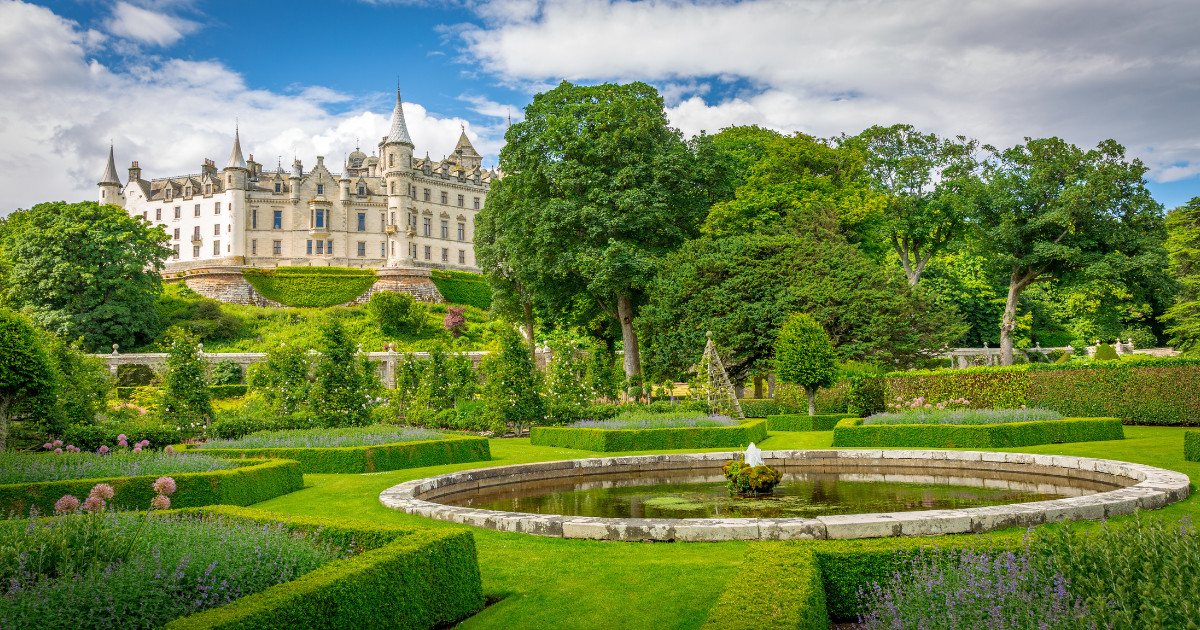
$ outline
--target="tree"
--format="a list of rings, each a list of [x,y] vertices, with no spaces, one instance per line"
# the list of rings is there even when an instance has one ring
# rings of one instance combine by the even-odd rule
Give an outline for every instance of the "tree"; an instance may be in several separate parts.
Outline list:
[[[14,263],[9,276],[8,299],[10,304],[29,313],[34,322],[58,336],[69,339],[83,338],[84,346],[92,350],[103,349],[113,343],[131,347],[154,338],[158,334],[159,322],[154,300],[161,292],[161,272],[164,260],[174,252],[163,245],[169,240],[163,229],[132,217],[119,207],[86,202],[71,204],[57,202],[40,204],[27,211],[11,232],[5,234],[6,251]]]
[[[443,325],[444,329],[451,333],[454,338],[460,337],[467,327],[466,320],[464,315],[465,307],[456,307],[452,306],[447,308],[446,314],[443,320]]]
[[[1006,304],[1000,328],[1001,361],[1011,366],[1018,300],[1024,290],[1037,281],[1065,279],[1101,264],[1120,269],[1138,258],[1161,258],[1163,225],[1160,206],[1150,196],[1144,176],[1147,169],[1139,160],[1125,161],[1123,147],[1110,139],[1102,142],[1094,150],[1084,151],[1057,138],[1031,140],[1004,151],[993,150],[984,170],[984,183],[976,196],[974,218],[975,238],[982,252],[1009,278]]]
[[[818,388],[833,386],[837,375],[836,354],[829,336],[811,316],[805,313],[795,313],[789,317],[776,338],[774,359],[777,380],[803,387],[807,395],[809,416],[815,415],[815,395]]]
[[[367,305],[367,310],[386,336],[394,338],[404,335],[415,335],[419,333],[427,318],[427,312],[425,306],[419,303],[408,293],[389,291],[381,291],[373,293]]]
[[[1200,197],[1195,197],[1185,204],[1171,211],[1166,220],[1168,235],[1167,246],[1170,253],[1170,271],[1180,284],[1177,302],[1167,312],[1166,316],[1172,323],[1168,330],[1177,349],[1191,355],[1200,351]]]
[[[176,328],[173,333],[167,335],[163,343],[167,355],[166,362],[166,371],[163,377],[163,411],[177,424],[181,425],[194,422],[207,423],[214,417],[211,401],[211,394],[206,376],[207,363],[201,354],[197,340],[190,332]]]
[[[348,336],[344,327],[338,319],[331,318],[321,325],[318,350],[319,354],[315,367],[315,381],[309,396],[309,407],[325,427],[363,426],[371,423],[370,408],[372,404],[371,396],[379,387],[373,366],[367,358],[358,356],[355,344]]]
[[[9,309],[0,307],[0,453],[5,449],[11,421],[23,417],[35,417],[53,410],[59,385],[52,359],[44,347],[37,329],[24,317]]]
[[[545,419],[545,405],[540,392],[539,375],[530,354],[526,350],[520,338],[514,331],[504,330],[499,335],[500,352],[484,361],[483,370],[486,378],[483,389],[485,413],[493,426],[502,431],[508,426],[513,426],[518,437],[529,426]]]
[[[105,360],[82,353],[79,342],[72,344],[46,334],[45,347],[53,362],[59,384],[54,412],[43,417],[41,424],[51,434],[61,434],[68,426],[92,424],[99,413],[103,411],[114,386],[114,381]]]
[[[476,247],[483,271],[490,279],[507,278],[528,297],[522,307],[533,303],[550,314],[570,311],[575,299],[582,296],[621,323],[626,375],[641,372],[639,345],[633,322],[660,258],[696,233],[709,199],[695,175],[695,156],[678,132],[668,126],[660,95],[647,84],[579,86],[564,82],[553,90],[535,96],[523,121],[509,128],[499,162],[506,176],[495,184],[477,221],[486,231]]]
[[[259,393],[280,413],[286,415],[299,411],[307,402],[311,385],[310,373],[311,363],[306,351],[303,347],[282,345],[267,353],[266,360],[260,363],[252,364],[248,370],[247,383],[251,390]]]
[[[883,228],[904,270],[910,287],[917,284],[927,263],[947,243],[960,237],[970,207],[971,191],[975,184],[974,172],[976,163],[974,156],[978,143],[960,136],[955,139],[943,139],[934,134],[922,134],[910,125],[899,124],[888,127],[873,126],[854,138],[847,139],[847,145],[862,144],[866,152],[866,168],[875,188],[886,197]]]

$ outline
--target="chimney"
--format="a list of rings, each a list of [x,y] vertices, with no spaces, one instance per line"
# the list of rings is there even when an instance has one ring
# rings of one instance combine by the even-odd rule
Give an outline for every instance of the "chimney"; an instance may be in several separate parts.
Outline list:
[[[129,175],[128,181],[135,182],[141,180],[140,174],[141,170],[137,161],[133,161],[128,171]]]

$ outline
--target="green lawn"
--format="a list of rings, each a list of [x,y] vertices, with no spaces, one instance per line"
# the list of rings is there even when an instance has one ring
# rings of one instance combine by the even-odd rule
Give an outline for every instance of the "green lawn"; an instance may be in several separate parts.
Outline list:
[[[504,599],[461,624],[462,628],[694,628],[703,623],[709,608],[734,575],[746,549],[746,543],[621,543],[547,538],[470,528],[475,534],[485,592]],[[480,462],[364,475],[305,475],[306,489],[253,506],[285,513],[363,518],[434,527],[464,527],[400,513],[380,506],[377,496],[381,491],[399,482],[453,471],[481,467]],[[1127,440],[1053,445],[1012,449],[1017,452],[1075,455],[1137,462],[1181,472],[1200,479],[1200,462],[1183,461],[1183,428],[1125,427]],[[492,465],[499,465],[598,456],[590,452],[530,445],[528,439],[491,440]],[[765,449],[829,449],[833,432],[773,432],[760,446]],[[1200,500],[1193,498],[1156,512],[1174,518],[1200,515]],[[631,453],[604,453],[608,456],[639,454]]]

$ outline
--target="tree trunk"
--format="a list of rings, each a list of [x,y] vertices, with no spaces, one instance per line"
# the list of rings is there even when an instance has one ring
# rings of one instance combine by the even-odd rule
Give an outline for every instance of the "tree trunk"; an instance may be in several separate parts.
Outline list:
[[[1015,329],[1016,313],[1020,295],[1023,291],[1039,274],[1038,272],[1028,272],[1021,275],[1015,265],[1010,278],[1010,285],[1000,329],[1000,361],[1002,366],[1011,366],[1013,362],[1013,354],[1014,346],[1013,333]]]
[[[624,369],[627,377],[640,373],[640,355],[637,338],[632,323],[635,316],[631,297],[627,295],[618,295],[617,304],[618,319],[621,326],[624,349]]]
[[[531,355],[535,365],[537,360],[536,351],[536,341],[534,325],[534,317],[532,303],[527,300],[522,304],[523,310],[524,321],[526,332],[526,339],[529,345]]]
[[[815,401],[816,387],[805,386],[805,391],[808,403],[808,414],[811,416],[815,416]]]

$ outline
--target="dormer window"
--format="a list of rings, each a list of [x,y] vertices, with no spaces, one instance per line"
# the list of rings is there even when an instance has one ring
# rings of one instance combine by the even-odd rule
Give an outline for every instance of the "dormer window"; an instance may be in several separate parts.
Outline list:
[[[275,183],[275,193],[280,193],[281,191],[281,183],[276,182],[278,183]]]
[[[365,187],[359,185],[358,190],[358,195],[362,196],[365,195]]]
[[[207,195],[212,194],[212,184],[206,184],[205,187],[205,194]]]
[[[184,192],[185,196],[192,196],[192,188],[189,186],[185,188]]]
[[[171,200],[173,196],[173,191],[170,187],[165,190],[165,196],[167,200]]]

